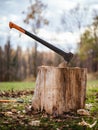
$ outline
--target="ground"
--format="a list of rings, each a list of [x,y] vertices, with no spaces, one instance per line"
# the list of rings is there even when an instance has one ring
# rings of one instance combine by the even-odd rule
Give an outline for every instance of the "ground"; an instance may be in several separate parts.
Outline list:
[[[77,112],[64,113],[64,114],[57,117],[49,115],[43,111],[43,112],[38,111],[34,111],[31,106],[31,102],[33,95],[33,91],[35,84],[36,83],[26,83],[28,82],[22,83],[14,83],[16,82],[8,83],[0,83],[0,100],[4,102],[0,102],[0,130],[43,130],[98,130],[98,80],[92,80],[94,81],[89,80],[87,86],[86,106],[85,108],[89,113],[90,114],[83,115],[77,114]],[[7,99],[12,101],[13,99],[13,102],[8,102],[6,103],[5,104],[3,99]],[[93,124],[92,126],[90,125]]]

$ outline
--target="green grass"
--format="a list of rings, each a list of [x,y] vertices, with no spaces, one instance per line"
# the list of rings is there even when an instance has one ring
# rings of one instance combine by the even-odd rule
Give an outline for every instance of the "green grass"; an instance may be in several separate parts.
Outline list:
[[[88,80],[87,83],[87,87],[98,87],[98,80]]]
[[[35,82],[0,82],[0,90],[2,91],[4,91],[13,90],[11,89],[16,90],[22,90],[31,89],[35,87]]]
[[[87,95],[92,95],[93,94],[94,96],[94,93],[98,92],[98,80],[88,80],[87,83]]]
[[[0,90],[12,90],[10,89],[19,90],[31,89],[35,87],[35,82],[0,82]],[[87,83],[87,93],[92,91],[92,92],[96,91],[95,92],[97,91],[98,93],[98,80],[88,80]]]
[[[91,104],[93,106],[90,108],[90,112],[93,113],[91,114],[98,118],[98,96],[97,98],[98,92],[98,80],[88,80],[87,85],[86,98],[87,96],[86,102],[87,104]]]

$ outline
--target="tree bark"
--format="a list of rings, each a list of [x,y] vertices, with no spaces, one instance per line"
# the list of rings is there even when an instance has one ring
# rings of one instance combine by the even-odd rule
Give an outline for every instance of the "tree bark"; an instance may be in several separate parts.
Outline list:
[[[43,66],[42,66],[38,68],[38,72],[34,94],[32,101],[32,107],[36,110],[41,110],[41,111],[45,110],[47,113],[52,114],[56,113],[57,114],[63,114],[63,112],[76,111],[77,109],[84,108],[85,104],[86,90],[86,82],[87,76],[86,78],[87,71],[85,68],[81,68],[73,67],[75,68],[67,67],[63,68],[61,67]]]

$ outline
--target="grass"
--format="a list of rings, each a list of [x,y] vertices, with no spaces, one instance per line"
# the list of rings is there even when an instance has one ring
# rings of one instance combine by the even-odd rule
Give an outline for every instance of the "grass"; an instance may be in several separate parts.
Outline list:
[[[35,82],[0,82],[0,90],[4,91],[3,90],[5,91],[10,90],[14,89],[12,90],[22,90],[31,89],[35,87]],[[87,83],[87,93],[94,92],[98,92],[98,80],[88,80]]]
[[[0,82],[0,90],[3,91],[13,90],[11,89],[16,90],[21,90],[32,89],[33,87],[33,90],[35,86],[35,82]]]
[[[88,80],[87,83],[87,87],[98,87],[98,80]]]
[[[6,104],[0,104],[0,113],[2,117],[0,117],[0,130],[9,130],[13,129],[15,130],[20,129],[29,130],[45,130],[43,129],[52,130],[58,130],[56,129],[63,130],[91,130],[91,129],[91,128],[80,126],[77,124],[82,121],[82,118],[88,123],[92,124],[96,119],[98,121],[98,97],[96,97],[96,93],[98,96],[98,80],[88,80],[87,85],[87,91],[86,104],[91,104],[91,106],[89,110],[91,115],[89,116],[80,116],[76,115],[76,118],[69,117],[69,118],[64,119],[60,119],[48,117],[47,116],[43,114],[44,115],[37,115],[29,114],[31,115],[25,114],[22,112],[24,111],[26,106],[31,105],[29,101],[30,100],[32,99],[32,95],[20,97],[24,99],[24,103],[20,104],[16,103],[17,104],[12,103]],[[34,88],[35,84],[34,82],[3,82],[1,83],[0,84],[0,90],[5,90],[5,91],[13,89],[14,90],[25,90]],[[29,125],[29,121],[30,122],[33,120],[40,120],[41,123],[40,126],[33,126]],[[12,113],[12,115],[6,115],[7,111],[15,109],[17,110],[17,113]],[[92,130],[98,130],[98,123],[97,123],[94,128],[92,128]],[[26,124],[28,125],[25,125]]]
[[[97,92],[98,94],[98,80],[88,80],[87,85],[87,96],[89,96],[89,98],[93,98],[94,99],[96,95]]]
[[[91,106],[90,109],[91,114],[98,119],[98,80],[88,80],[87,85],[87,92],[86,96],[87,100],[86,98],[86,103],[90,105]]]

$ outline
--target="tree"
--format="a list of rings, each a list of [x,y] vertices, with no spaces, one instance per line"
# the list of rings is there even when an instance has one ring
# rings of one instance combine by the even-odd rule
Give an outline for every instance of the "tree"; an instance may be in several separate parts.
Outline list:
[[[94,72],[98,71],[98,17],[97,15],[94,19],[93,24],[92,22],[91,26],[89,26],[81,36],[81,38],[79,50],[79,55],[82,61],[86,60],[88,64],[88,66],[92,66],[89,68],[93,68],[90,70]]]
[[[84,7],[83,7],[79,4],[78,3],[75,7],[67,11],[64,11],[61,17],[61,22],[63,26],[62,26],[64,31],[66,32],[70,32],[72,34],[76,33],[78,36],[78,40],[76,41],[77,47],[78,49],[78,45],[80,41],[80,37],[82,33],[82,29],[83,29],[89,25],[88,18],[89,14],[88,16],[89,11],[88,8]],[[70,48],[70,46],[67,47]]]
[[[76,54],[74,56],[73,60],[71,61],[71,65],[76,66],[84,67],[88,66],[91,68],[92,68],[88,63],[86,60],[88,59],[86,58],[87,56],[86,48],[81,45],[85,44],[83,40],[84,39],[85,41],[85,39],[90,32],[89,33],[89,28],[85,34],[84,34],[85,36],[86,37],[82,36],[84,37],[81,37],[84,30],[85,29],[89,26],[90,26],[92,21],[90,23],[90,21],[91,19],[90,18],[91,15],[89,13],[89,8],[84,8],[86,7],[80,6],[78,3],[78,5],[70,10],[67,11],[63,13],[61,21],[63,26],[63,28],[64,30],[69,32],[73,34],[76,33],[77,33],[78,37],[78,41],[76,41],[77,45],[77,49],[79,50],[76,50]],[[92,40],[91,38],[87,40],[89,40],[88,44],[90,42],[93,42],[89,41]],[[77,54],[79,53],[78,52],[82,54],[81,56]],[[89,58],[91,59],[91,55]],[[86,51],[81,51],[84,50]],[[82,59],[82,63],[81,61]],[[88,19],[90,19],[90,20],[89,20]]]
[[[4,52],[2,53],[3,57],[3,75],[4,81],[11,81],[16,79],[16,74],[17,66],[17,62],[18,62],[15,50],[11,47],[10,38],[9,36],[8,38],[4,48]]]
[[[5,59],[5,71],[4,76],[5,74],[5,80],[8,81],[10,80],[11,70],[11,50],[12,52],[11,48],[10,39],[8,36],[7,44],[5,46],[5,51],[4,49],[5,53],[4,59],[5,57],[4,61]]]
[[[16,55],[17,64],[16,65],[16,73],[17,77],[16,75],[17,79],[18,80],[22,80],[23,79],[22,68],[22,57],[23,59],[22,54],[22,50],[20,46],[17,46]]]
[[[0,45],[0,81],[4,80],[3,79],[3,60],[4,62],[3,57],[3,51]]]
[[[31,4],[30,7],[29,7],[27,12],[26,13],[26,17],[24,21],[25,23],[30,25],[32,29],[32,30],[36,35],[38,33],[39,29],[40,28],[44,25],[47,25],[48,23],[47,19],[45,19],[44,15],[44,11],[46,7],[46,5],[45,5],[39,0],[34,0],[36,1],[32,4],[31,0],[30,3]],[[34,75],[36,78],[37,63],[37,49],[38,47],[35,41],[34,49],[35,47],[35,51],[33,57],[34,64],[33,62],[34,66]]]
[[[79,6],[81,5],[79,4],[78,3],[75,7],[70,10],[66,11],[64,11],[62,16],[61,17],[61,22],[63,25],[63,29],[72,33],[77,32],[75,31],[79,31],[80,32],[82,28],[87,26],[88,24],[87,16],[89,15],[87,15],[89,11],[87,8]]]

